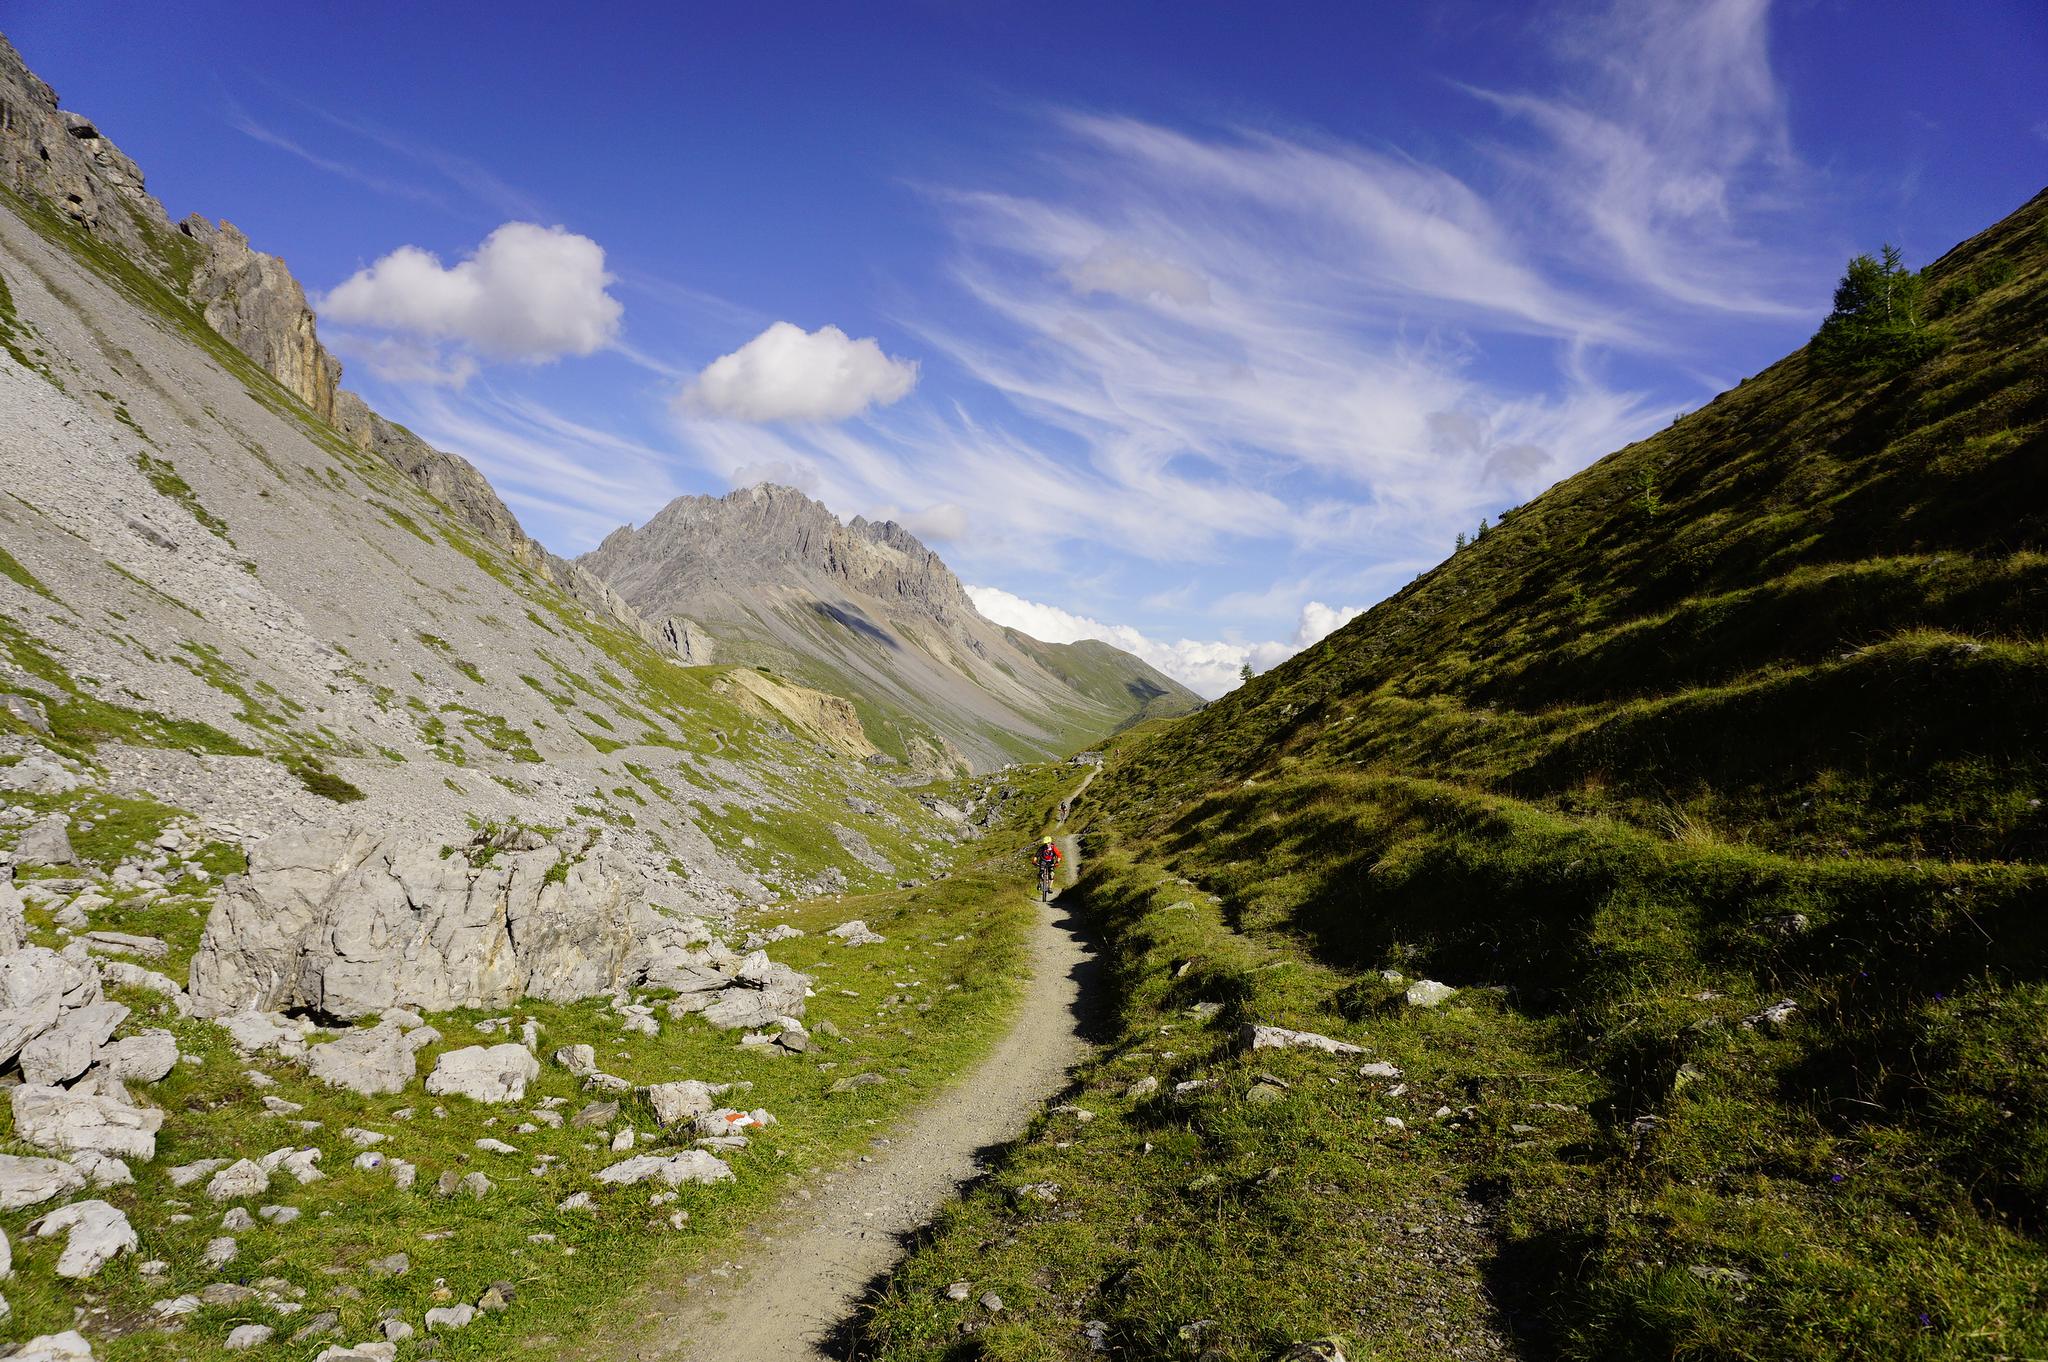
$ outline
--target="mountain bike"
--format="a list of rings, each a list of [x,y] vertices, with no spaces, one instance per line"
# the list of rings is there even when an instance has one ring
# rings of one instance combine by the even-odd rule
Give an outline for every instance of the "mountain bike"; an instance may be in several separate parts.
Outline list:
[[[1041,862],[1039,866],[1039,885],[1042,902],[1049,902],[1054,893],[1055,866],[1050,863]]]

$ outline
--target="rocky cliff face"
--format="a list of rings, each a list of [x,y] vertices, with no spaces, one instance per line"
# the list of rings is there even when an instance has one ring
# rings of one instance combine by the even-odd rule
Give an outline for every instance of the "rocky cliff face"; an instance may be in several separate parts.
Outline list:
[[[568,595],[660,648],[672,648],[669,630],[653,626],[599,578],[533,541],[481,474],[461,457],[436,449],[340,387],[342,365],[322,344],[303,288],[281,258],[255,250],[238,228],[193,214],[173,227],[160,203],[146,192],[141,170],[84,116],[59,109],[56,92],[28,70],[13,46],[0,35],[0,173],[19,197],[58,214],[146,268],[198,310],[204,321],[354,445],[385,460],[453,510],[466,524]]]
[[[0,36],[0,173],[16,196],[40,200],[58,214],[115,245],[137,262],[161,262],[162,237],[171,227],[161,205],[146,192],[142,170],[81,114],[60,110],[56,92],[27,68],[10,42]]]
[[[179,231],[202,246],[203,253],[185,291],[209,325],[257,363],[324,420],[333,421],[342,365],[319,342],[314,315],[301,287],[280,258],[252,250],[245,235],[228,222],[215,225],[195,213],[179,225]]]

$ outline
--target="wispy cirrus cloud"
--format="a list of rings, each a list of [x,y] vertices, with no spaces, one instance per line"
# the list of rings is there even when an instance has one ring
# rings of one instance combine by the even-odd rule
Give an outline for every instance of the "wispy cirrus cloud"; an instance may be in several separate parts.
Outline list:
[[[1572,256],[1577,266],[1665,296],[1689,308],[1774,317],[1801,315],[1811,306],[1809,264],[1762,247],[1765,224],[1800,195],[1803,169],[1792,146],[1784,98],[1772,67],[1768,23],[1771,0],[1643,0],[1595,10],[1558,27],[1557,56],[1578,77],[1560,94],[1466,88],[1539,135],[1534,144],[1504,145],[1496,153],[1518,181],[1546,199],[1558,219],[1583,230],[1554,236],[1552,249]]]
[[[284,152],[322,171],[391,197],[429,205],[446,210],[450,207],[443,196],[427,187],[400,180],[337,157],[313,151],[288,134],[256,119],[237,103],[229,100],[228,123],[237,131],[262,144]]]
[[[1050,110],[1034,124],[1032,151],[970,183],[923,185],[919,199],[947,232],[948,247],[871,354],[843,333],[780,331],[743,306],[703,312],[709,347],[688,362],[657,359],[684,472],[693,482],[789,481],[845,513],[888,514],[939,540],[981,582],[1027,573],[1046,588],[1064,581],[1090,609],[1068,614],[1208,687],[1314,640],[1369,602],[1443,556],[1455,533],[1656,427],[1701,395],[1701,328],[1772,327],[1806,307],[1788,281],[1818,276],[1765,231],[1801,184],[1770,52],[1765,0],[1650,1],[1573,12],[1545,89],[1460,88],[1501,115],[1497,133],[1436,162],[1388,146],[1253,125],[1173,126],[1103,111]],[[478,390],[440,396],[426,423],[591,542],[618,520],[646,518],[673,489],[678,453],[615,445]],[[651,279],[636,297],[687,307],[696,290]],[[1054,608],[1010,594],[1012,616]]]

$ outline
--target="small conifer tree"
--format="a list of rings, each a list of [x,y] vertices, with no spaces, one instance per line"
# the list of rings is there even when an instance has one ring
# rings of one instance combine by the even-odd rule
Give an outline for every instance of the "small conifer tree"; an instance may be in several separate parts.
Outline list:
[[[1906,368],[1939,347],[1928,332],[1922,315],[1923,281],[1917,273],[1904,268],[1899,248],[1886,244],[1877,258],[1864,254],[1852,258],[1834,293],[1834,308],[1812,339],[1812,354],[1822,365],[1839,370]]]

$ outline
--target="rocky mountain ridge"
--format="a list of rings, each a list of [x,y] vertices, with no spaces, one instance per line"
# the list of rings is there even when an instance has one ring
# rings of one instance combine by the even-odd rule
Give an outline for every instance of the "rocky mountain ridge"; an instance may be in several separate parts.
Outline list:
[[[662,648],[678,630],[653,626],[601,581],[533,541],[476,467],[377,414],[361,397],[340,387],[343,366],[318,339],[317,320],[301,286],[282,259],[253,249],[240,229],[193,214],[175,224],[146,186],[142,170],[86,116],[60,108],[57,92],[28,69],[10,42],[0,34],[0,178],[16,195],[39,204],[115,249],[199,310],[204,322],[359,448],[383,458],[457,513],[467,524],[572,596]]]
[[[827,508],[795,488],[766,483],[719,496],[678,496],[640,527],[623,526],[576,562],[607,582],[645,616],[688,622],[708,635],[726,658],[782,669],[811,686],[852,696],[875,744],[923,774],[965,762],[984,768],[1010,760],[1061,755],[1143,717],[1195,708],[1199,698],[1135,657],[1100,643],[1060,667],[1061,651],[986,621],[941,557],[900,524],[857,517],[843,523]]]

